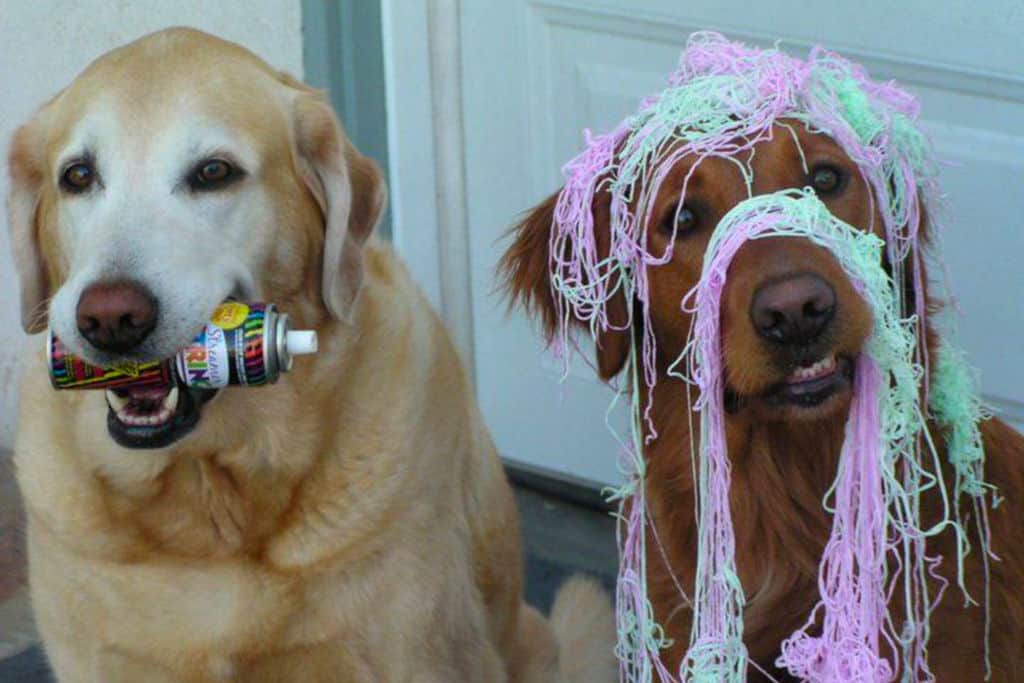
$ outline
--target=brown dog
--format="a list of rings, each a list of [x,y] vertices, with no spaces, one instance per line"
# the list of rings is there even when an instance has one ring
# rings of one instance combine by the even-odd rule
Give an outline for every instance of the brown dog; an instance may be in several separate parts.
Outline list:
[[[24,381],[15,461],[28,512],[31,593],[46,651],[60,683],[464,681],[468,682],[613,681],[611,605],[592,584],[575,580],[558,596],[551,624],[521,601],[521,556],[514,499],[454,349],[439,320],[390,250],[368,238],[381,210],[385,190],[377,167],[349,144],[324,98],[238,46],[195,31],[176,29],[149,36],[100,58],[16,133],[10,153],[12,234],[19,268],[24,325],[35,333],[49,324],[73,351],[96,363],[168,356],[187,343],[226,296],[275,302],[300,326],[319,331],[320,350],[271,387],[224,389],[219,395],[186,389],[58,392],[50,388],[42,352],[32,356]]]
[[[781,680],[793,680],[773,666],[781,642],[802,624],[818,599],[818,566],[831,524],[821,501],[834,479],[851,395],[853,360],[861,350],[871,329],[871,313],[831,254],[803,239],[769,238],[746,243],[732,262],[720,312],[727,387],[727,442],[732,471],[731,505],[736,537],[737,564],[747,595],[744,635],[752,660]],[[686,157],[670,170],[653,207],[648,249],[653,255],[664,251],[676,227],[682,248],[674,250],[670,262],[649,269],[651,320],[656,338],[658,379],[653,398],[653,420],[658,437],[645,448],[650,516],[666,552],[668,564],[648,534],[648,586],[656,616],[675,644],[663,654],[669,669],[676,672],[689,640],[691,613],[681,601],[673,576],[685,587],[693,585],[696,567],[695,495],[690,463],[679,446],[690,441],[686,384],[667,373],[688,338],[692,319],[680,310],[681,298],[699,281],[704,253],[713,230],[726,212],[749,195],[736,164],[714,157],[701,162],[689,182],[683,210],[676,213],[683,182],[694,161]],[[1024,516],[1024,439],[996,418],[982,424],[987,459],[986,476],[1007,499],[991,516],[994,552],[1001,558],[992,568],[992,681],[1024,681],[1024,550],[1018,541]],[[790,121],[806,157],[808,173],[788,129],[757,146],[753,155],[754,195],[810,185],[836,216],[855,227],[882,226],[881,216],[872,214],[870,191],[854,163],[833,140]],[[549,339],[558,325],[549,276],[549,239],[557,194],[541,204],[519,225],[502,265],[511,296],[539,315]],[[985,615],[981,607],[964,608],[961,593],[950,588],[932,619],[929,663],[941,682],[983,681]],[[597,367],[604,380],[616,377],[626,362],[631,339],[641,322],[626,320],[626,303],[621,296],[608,304],[612,321],[630,331],[604,333],[598,341]],[[946,557],[941,573],[948,579],[955,577],[954,535],[947,531],[929,542],[929,552]],[[609,196],[603,191],[593,205],[598,248],[608,252]],[[983,595],[983,567],[977,550],[968,557],[967,584],[973,596]],[[923,498],[923,520],[937,519],[942,501],[933,490]],[[752,668],[749,680],[766,680]]]

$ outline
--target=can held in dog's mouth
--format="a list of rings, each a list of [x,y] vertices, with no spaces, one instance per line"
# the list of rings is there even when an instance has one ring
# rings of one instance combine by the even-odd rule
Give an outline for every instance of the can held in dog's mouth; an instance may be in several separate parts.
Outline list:
[[[132,386],[163,386],[177,382],[191,388],[217,389],[230,385],[256,386],[276,382],[281,373],[291,370],[293,356],[316,353],[317,347],[316,331],[291,330],[288,315],[279,313],[273,304],[228,301],[216,309],[210,321],[193,341],[172,358],[160,361],[125,363],[109,368],[95,366],[70,353],[60,340],[50,332],[47,341],[51,382],[56,389],[108,389]]]

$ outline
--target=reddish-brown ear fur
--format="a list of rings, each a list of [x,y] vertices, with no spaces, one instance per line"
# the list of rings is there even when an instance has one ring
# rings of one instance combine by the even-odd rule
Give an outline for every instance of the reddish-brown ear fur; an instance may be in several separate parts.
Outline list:
[[[550,254],[550,237],[554,211],[558,196],[555,192],[527,213],[525,218],[509,232],[514,236],[513,241],[500,260],[498,266],[499,278],[511,304],[521,306],[540,321],[545,339],[550,342],[554,337],[557,327],[557,316],[549,272]]]
[[[554,211],[559,196],[555,193],[536,206],[512,231],[513,241],[499,262],[499,276],[512,304],[518,304],[540,320],[545,338],[550,342],[555,336],[559,322],[550,275],[550,242]],[[607,304],[608,321],[615,329],[602,332],[598,335],[596,352],[598,373],[603,380],[609,380],[620,372],[628,356],[630,335],[628,313],[625,297],[619,292]],[[595,201],[593,209],[598,250],[602,257],[609,253],[610,232],[610,214],[608,197],[602,193]]]
[[[599,375],[605,381],[611,380],[622,370],[629,355],[630,347],[630,336],[633,332],[632,325],[639,324],[639,320],[630,321],[625,297],[620,291],[609,300],[606,305],[606,314],[610,325],[615,329],[607,330],[599,334],[597,341],[596,355]]]

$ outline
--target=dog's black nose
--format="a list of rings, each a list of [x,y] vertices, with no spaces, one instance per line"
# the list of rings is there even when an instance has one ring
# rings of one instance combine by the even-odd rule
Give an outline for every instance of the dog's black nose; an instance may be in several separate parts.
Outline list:
[[[120,280],[94,283],[83,291],[77,305],[76,320],[78,330],[92,346],[103,351],[119,353],[127,352],[138,346],[153,330],[157,321],[157,303],[148,290],[136,282]]]
[[[799,274],[764,284],[755,291],[750,312],[752,323],[759,334],[764,338],[787,345],[807,344],[821,335],[834,317],[836,302],[834,289],[822,278],[813,274]]]

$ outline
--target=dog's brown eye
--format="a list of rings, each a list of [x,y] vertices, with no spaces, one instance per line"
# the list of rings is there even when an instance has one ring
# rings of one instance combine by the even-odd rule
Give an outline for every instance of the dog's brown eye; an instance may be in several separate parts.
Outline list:
[[[240,174],[230,163],[220,159],[208,159],[199,164],[188,179],[191,189],[200,191],[216,189],[237,178]]]
[[[694,211],[688,205],[684,205],[675,213],[670,215],[662,225],[662,230],[665,234],[670,236],[674,234],[677,238],[683,236],[687,233],[695,228],[697,224],[697,217]]]
[[[65,169],[61,177],[61,184],[64,189],[70,192],[76,193],[86,191],[95,181],[95,173],[91,165],[85,162],[78,162],[71,165]]]
[[[835,192],[841,187],[843,178],[842,173],[835,167],[828,165],[823,165],[815,168],[811,175],[811,183],[813,188],[817,193],[827,195]]]

